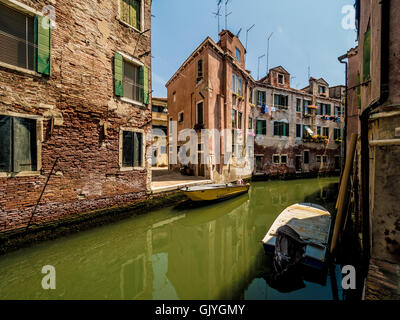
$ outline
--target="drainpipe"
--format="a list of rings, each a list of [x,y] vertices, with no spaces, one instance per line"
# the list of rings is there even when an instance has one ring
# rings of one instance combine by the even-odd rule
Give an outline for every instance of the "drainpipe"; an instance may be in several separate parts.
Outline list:
[[[390,0],[385,0],[381,2],[381,11],[382,15],[381,22],[381,74],[380,97],[374,102],[364,109],[360,117],[361,125],[361,159],[362,181],[362,196],[363,218],[363,240],[364,258],[365,266],[368,266],[368,262],[370,257],[371,244],[370,243],[370,213],[369,180],[369,136],[369,119],[371,113],[387,101],[389,94],[389,42],[390,20]]]
[[[344,157],[343,159],[346,159],[347,149],[347,136],[348,116],[348,62],[342,60],[348,59],[347,54],[345,54],[338,58],[339,62],[343,64],[345,64],[345,84],[346,88],[345,105],[345,125],[343,137],[344,147]],[[342,161],[342,173],[343,171],[343,160]]]

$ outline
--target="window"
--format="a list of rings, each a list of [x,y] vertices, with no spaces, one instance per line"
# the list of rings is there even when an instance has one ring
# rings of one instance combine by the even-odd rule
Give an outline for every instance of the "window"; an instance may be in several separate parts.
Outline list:
[[[274,95],[274,105],[277,107],[282,107],[287,108],[288,106],[288,96],[278,95]]]
[[[238,129],[242,129],[242,113],[240,112],[238,112]]]
[[[232,89],[233,93],[237,93],[237,77],[234,73],[232,76]]]
[[[323,156],[322,158],[324,166],[325,165],[326,165],[328,161],[328,156]]]
[[[137,102],[145,104],[149,104],[149,71],[147,67],[139,65],[129,60],[124,58],[121,53],[115,53],[114,58],[114,75],[115,95]],[[174,98],[175,100],[175,93]]]
[[[363,55],[363,80],[364,82],[370,80],[370,68],[371,62],[370,64],[371,56],[371,37],[370,28],[368,25],[368,28],[364,35]]]
[[[273,155],[273,163],[276,164],[280,164],[280,156],[278,155]]]
[[[302,125],[300,124],[296,124],[296,138],[301,138],[302,136],[302,131],[301,133],[302,129],[301,131]]]
[[[326,92],[326,87],[324,86],[318,86],[318,90],[319,94],[325,94]]]
[[[204,124],[204,106],[203,102],[201,102],[197,104],[197,110],[196,114],[197,124]]]
[[[253,129],[253,120],[250,116],[249,118],[248,123],[248,129]]]
[[[257,135],[266,135],[267,131],[267,121],[265,120],[257,120],[256,125],[257,125],[256,130]]]
[[[199,83],[203,78],[203,61],[201,58],[198,62],[197,71],[197,83]]]
[[[304,164],[309,164],[309,151],[304,151]]]
[[[154,106],[153,104],[152,108],[152,112],[157,113],[163,113],[164,111],[165,109],[166,111],[165,107],[159,106]]]
[[[317,155],[316,158],[317,163],[321,163],[321,157],[322,159],[321,155]]]
[[[236,50],[236,59],[240,64],[241,60],[241,53],[239,49],[237,47]]]
[[[296,100],[296,112],[301,112],[301,104],[302,100],[298,98]]]
[[[140,79],[140,67],[131,63],[125,62],[124,65],[124,97],[136,101],[141,101],[140,92],[141,88]]]
[[[282,74],[278,74],[278,83],[280,84],[284,84],[284,76]]]
[[[324,127],[323,130],[323,136],[325,136],[329,138],[329,128],[328,127]]]
[[[317,104],[319,111],[319,115],[331,115],[331,104],[317,103]]]
[[[287,155],[281,155],[281,164],[287,164]]]
[[[122,131],[122,167],[126,167],[130,168],[137,167],[143,167],[143,134],[138,132],[128,131]]]
[[[262,106],[266,104],[266,92],[262,91],[257,91],[257,104],[258,106]]]
[[[239,78],[238,83],[238,93],[241,97],[243,94],[243,82],[241,78]]]
[[[308,114],[310,113],[308,107],[309,106],[313,103],[312,102],[311,100],[303,100],[303,114]]]
[[[317,126],[317,135],[321,135],[322,131],[321,133],[321,126]]]
[[[37,137],[36,120],[16,117],[12,117],[0,115],[0,172],[28,172],[37,171]]]
[[[342,110],[341,106],[335,106],[335,111],[334,115],[340,117],[342,116]]]
[[[139,30],[141,30],[141,1],[139,0],[120,0],[120,18],[122,21]]]
[[[340,140],[342,139],[341,134],[341,130],[338,128],[334,128],[334,140]]]
[[[288,123],[275,121],[274,124],[274,136],[289,136],[289,125]]]
[[[237,112],[236,110],[232,110],[232,128],[237,128]]]
[[[184,112],[180,112],[178,115],[178,122],[182,123],[184,120]]]
[[[0,3],[0,61],[14,66],[38,72],[43,74],[50,75],[50,62],[51,40],[51,28],[50,24],[46,24],[44,19],[41,15],[32,16],[22,13]]]

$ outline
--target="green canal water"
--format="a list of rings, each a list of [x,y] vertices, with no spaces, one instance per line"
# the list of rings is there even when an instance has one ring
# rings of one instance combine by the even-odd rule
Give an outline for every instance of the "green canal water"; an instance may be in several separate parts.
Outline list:
[[[188,205],[164,209],[65,237],[11,253],[0,257],[0,299],[165,299],[169,300],[180,299],[329,299],[334,299],[333,281],[340,281],[340,272],[337,266],[332,280],[327,274],[324,284],[304,280],[300,289],[287,293],[283,293],[269,286],[264,276],[271,272],[270,260],[264,254],[261,241],[279,213],[288,206],[298,202],[312,202],[325,206],[329,211],[333,210],[338,188],[338,178],[323,178],[307,180],[256,182],[252,184],[249,194],[221,203],[194,208]],[[56,268],[56,290],[43,291],[41,283],[44,276],[41,271],[46,264]]]

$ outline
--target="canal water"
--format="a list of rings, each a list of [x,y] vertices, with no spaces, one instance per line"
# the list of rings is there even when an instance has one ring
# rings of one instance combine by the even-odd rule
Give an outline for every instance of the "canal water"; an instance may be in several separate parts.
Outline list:
[[[335,267],[332,279],[329,272],[318,284],[313,280],[302,279],[296,288],[288,293],[269,286],[268,276],[271,272],[270,259],[265,256],[261,241],[278,214],[288,206],[298,202],[312,202],[325,206],[328,210],[333,211],[338,188],[338,178],[324,178],[305,180],[254,182],[248,194],[222,203],[199,207],[192,207],[188,204],[164,209],[79,233],[0,256],[0,299],[165,299],[169,300],[180,299],[252,299],[333,299],[335,295],[335,283],[340,283],[340,269]],[[56,290],[43,290],[41,283],[44,276],[41,272],[45,265],[54,266],[56,271]]]

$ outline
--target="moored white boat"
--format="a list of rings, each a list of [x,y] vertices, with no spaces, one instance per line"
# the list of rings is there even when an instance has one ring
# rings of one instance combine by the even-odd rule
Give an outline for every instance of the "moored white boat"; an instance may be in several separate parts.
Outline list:
[[[298,233],[301,239],[306,242],[305,252],[302,259],[301,263],[308,266],[318,269],[322,269],[325,263],[332,220],[329,211],[318,205],[307,203],[299,203],[286,208],[277,218],[262,241],[263,243],[264,249],[267,254],[274,254],[277,231],[281,226],[288,226]]]

